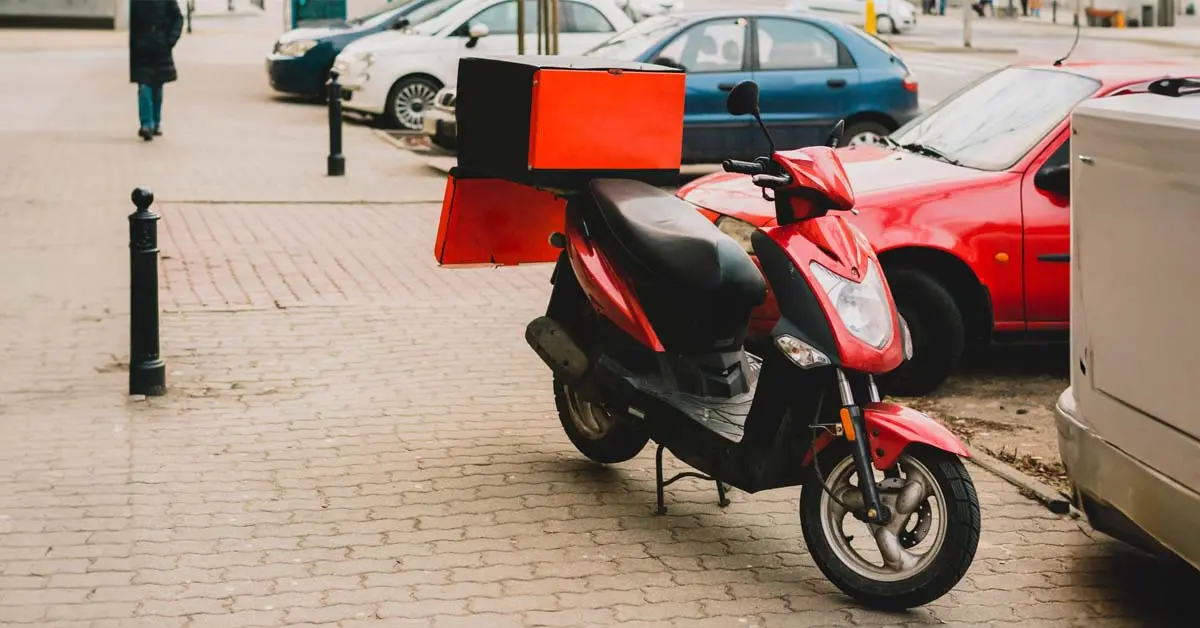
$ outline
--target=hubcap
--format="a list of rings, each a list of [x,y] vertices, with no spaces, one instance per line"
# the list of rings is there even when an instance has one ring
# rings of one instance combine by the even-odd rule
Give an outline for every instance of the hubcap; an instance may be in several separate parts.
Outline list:
[[[882,136],[870,131],[864,131],[852,136],[849,141],[849,145],[863,145],[878,144],[880,141]]]
[[[578,398],[574,391],[564,385],[564,389],[568,404],[568,415],[576,429],[586,438],[590,440],[598,440],[605,437],[615,424],[615,419],[606,411],[592,403]]]
[[[881,498],[894,515],[892,521],[884,527],[862,522],[823,492],[820,504],[821,522],[825,538],[840,561],[862,577],[877,581],[893,582],[911,578],[926,569],[935,559],[944,543],[947,529],[947,510],[945,497],[928,468],[914,457],[905,454],[898,462],[899,477],[876,480]],[[857,478],[852,456],[846,456],[833,470],[828,477],[830,491],[852,509],[863,509],[864,498],[853,478]]]
[[[405,128],[412,130],[421,129],[424,112],[432,106],[436,95],[436,90],[430,85],[423,83],[410,83],[400,88],[395,99],[394,105],[396,117]]]

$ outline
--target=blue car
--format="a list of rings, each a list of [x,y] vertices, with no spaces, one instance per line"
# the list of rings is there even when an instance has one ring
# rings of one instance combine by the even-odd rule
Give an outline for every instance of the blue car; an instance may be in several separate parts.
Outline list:
[[[780,148],[794,148],[821,143],[839,119],[847,122],[843,144],[873,142],[918,115],[918,84],[907,66],[886,44],[854,27],[810,15],[775,11],[725,11],[651,17],[584,53],[590,56],[645,62],[680,68],[687,71],[683,155],[684,163],[709,163],[731,158],[750,158],[768,151],[765,139],[752,120],[728,114],[725,100],[734,84],[751,78],[761,86],[760,109]]]
[[[407,27],[439,14],[460,0],[399,0],[376,12],[347,21],[339,20],[312,22],[283,34],[276,42],[266,61],[266,65],[271,87],[279,92],[308,97],[323,97],[329,72],[336,57],[349,43],[372,34]]]

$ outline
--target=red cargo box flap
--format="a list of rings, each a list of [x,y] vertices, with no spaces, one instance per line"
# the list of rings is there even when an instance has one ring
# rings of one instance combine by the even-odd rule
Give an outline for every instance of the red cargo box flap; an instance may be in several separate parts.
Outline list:
[[[454,168],[448,176],[434,252],[440,265],[509,265],[555,261],[561,252],[549,244],[550,234],[564,229],[566,201],[548,192],[501,179],[471,177]]]

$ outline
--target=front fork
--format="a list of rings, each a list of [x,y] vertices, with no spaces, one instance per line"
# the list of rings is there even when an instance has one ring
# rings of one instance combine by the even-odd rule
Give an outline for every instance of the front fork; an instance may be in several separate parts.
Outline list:
[[[869,522],[881,526],[889,523],[892,517],[890,510],[881,500],[875,481],[870,450],[869,434],[861,406],[855,402],[851,385],[843,370],[839,367],[836,371],[838,387],[842,400],[842,407],[839,412],[844,435],[851,444],[854,461],[859,480],[859,489],[863,494],[866,510],[866,516]],[[873,378],[869,376],[868,383],[869,402],[880,402],[879,393]]]

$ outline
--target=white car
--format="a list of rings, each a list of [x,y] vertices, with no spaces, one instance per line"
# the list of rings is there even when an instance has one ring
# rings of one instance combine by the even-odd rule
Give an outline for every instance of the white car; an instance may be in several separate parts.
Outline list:
[[[865,18],[866,0],[788,0],[787,7],[788,11],[810,12],[858,26],[864,26]],[[918,10],[915,5],[908,0],[875,0],[876,30],[878,34],[899,34],[911,31],[916,26]]]
[[[683,0],[614,0],[617,6],[623,10],[634,21],[640,21],[649,17],[682,11],[684,5]]]
[[[393,126],[411,130],[421,130],[424,113],[432,106],[436,95],[442,87],[456,83],[458,60],[466,56],[517,53],[517,0],[436,0],[448,7],[441,14],[402,30],[378,33],[351,43],[336,58],[333,69],[339,71],[344,109],[383,117]],[[632,25],[630,18],[611,0],[559,0],[559,54],[578,55]],[[528,55],[537,53],[537,1],[525,0],[525,50]]]
[[[455,107],[456,103],[456,87],[446,87],[439,91],[436,96],[433,105],[423,117],[423,133],[433,145],[452,151],[456,149],[457,136]]]

